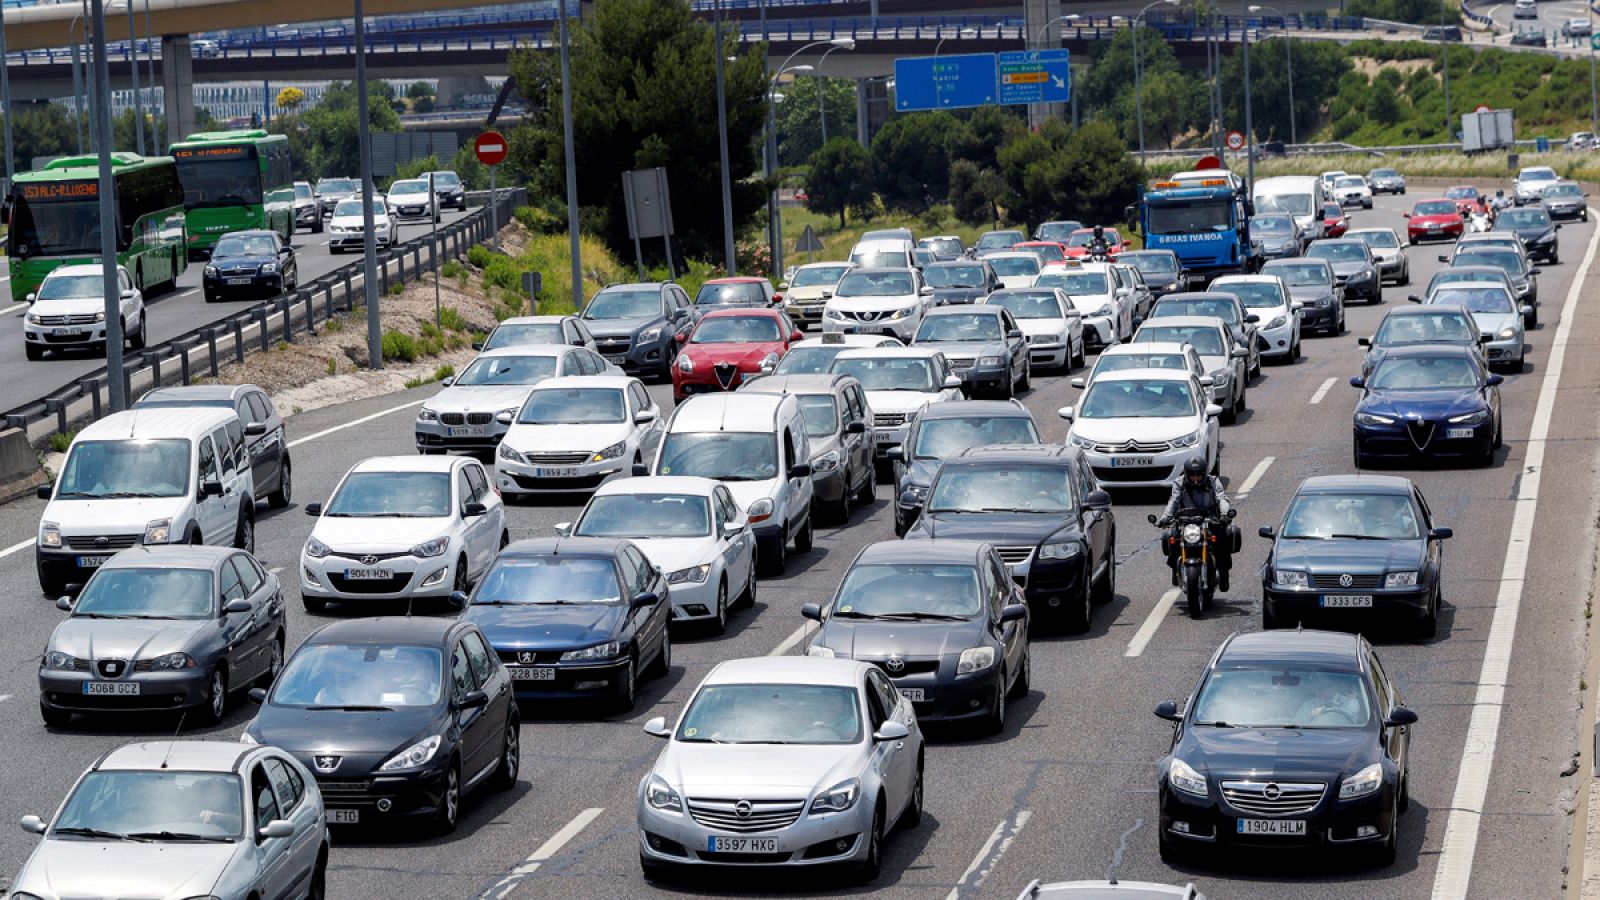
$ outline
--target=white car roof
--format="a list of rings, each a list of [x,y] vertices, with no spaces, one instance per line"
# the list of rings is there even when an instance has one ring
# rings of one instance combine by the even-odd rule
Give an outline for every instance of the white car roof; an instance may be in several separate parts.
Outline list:
[[[512,317],[505,319],[498,323],[496,327],[508,325],[546,324],[557,324],[569,319],[578,318],[571,314],[559,314],[557,315],[543,315]]]
[[[709,497],[720,481],[708,478],[691,476],[641,476],[614,480],[604,483],[595,491],[594,496],[654,494],[669,493]]]
[[[1346,230],[1345,237],[1366,233],[1386,233],[1398,239],[1398,235],[1395,229],[1387,227],[1366,227],[1361,228]],[[1243,276],[1223,276],[1226,278],[1235,278]]]
[[[136,771],[162,769],[177,771],[196,771],[230,773],[235,771],[240,758],[257,750],[254,745],[230,741],[163,740],[128,744],[113,750],[97,763],[96,768],[100,770]]]
[[[792,656],[775,656],[728,660],[717,665],[702,681],[702,685],[764,683],[841,686],[855,687],[859,684],[864,670],[872,664],[847,659]]]
[[[1097,374],[1094,379],[1096,383],[1103,381],[1150,381],[1154,380],[1187,382],[1194,378],[1194,374],[1187,370],[1146,368],[1131,368],[1105,372]]]
[[[1267,283],[1282,283],[1282,279],[1278,276],[1266,274],[1250,274],[1246,275],[1228,275],[1215,278],[1209,286],[1214,287],[1219,285],[1234,284]],[[1387,229],[1370,229],[1369,230],[1379,231]]]
[[[405,456],[377,456],[363,459],[350,469],[350,473],[363,472],[428,472],[447,473],[467,458],[444,455],[407,455]]]
[[[1432,286],[1428,293],[1429,298],[1447,289],[1454,288],[1477,290],[1497,290],[1504,294],[1510,295],[1510,291],[1504,283],[1495,281],[1479,281],[1458,280],[1440,282]]]
[[[832,261],[824,261],[804,264],[796,267],[795,271],[820,268],[825,268],[844,267],[849,269],[858,267],[858,264],[849,260],[836,260]]]
[[[57,267],[48,273],[45,280],[58,276],[79,276],[100,274],[103,270],[101,264],[77,264]],[[120,273],[126,274],[126,268],[120,265],[116,267]]]
[[[983,260],[992,261],[997,259],[1014,258],[1030,258],[1036,261],[1039,259],[1038,255],[1030,250],[1016,251],[1012,250],[989,253]]]
[[[148,408],[132,409],[107,416],[80,430],[73,442],[89,440],[112,440],[194,438],[208,433],[218,426],[238,419],[237,411],[230,408],[208,407],[176,407],[172,408]]]
[[[692,395],[674,410],[669,428],[670,433],[718,431],[772,433],[779,408],[785,401],[794,402],[785,394],[731,392]]]
[[[815,347],[838,346],[849,348],[902,347],[903,343],[893,336],[886,335],[834,333],[832,338],[817,337],[807,338],[792,345],[791,350],[804,347]]]
[[[1100,354],[1100,358],[1113,357],[1123,355],[1162,353],[1183,354],[1190,345],[1173,341],[1147,341],[1124,344],[1118,344],[1104,349]]]
[[[576,348],[562,344],[521,344],[495,348],[480,352],[474,359],[506,357],[550,356],[558,356],[571,351]]]

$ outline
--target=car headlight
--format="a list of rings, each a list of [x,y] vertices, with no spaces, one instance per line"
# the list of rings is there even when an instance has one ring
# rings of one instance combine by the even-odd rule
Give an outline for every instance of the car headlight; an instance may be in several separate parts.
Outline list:
[[[1110,304],[1105,304],[1094,311],[1090,316],[1101,317],[1110,317],[1112,314],[1112,308]]]
[[[1270,330],[1282,327],[1286,325],[1288,321],[1287,316],[1276,316],[1268,324],[1267,329]]]
[[[1355,418],[1358,424],[1367,425],[1392,425],[1396,421],[1393,418],[1377,414],[1361,412],[1356,414]]]
[[[1449,424],[1466,425],[1476,425],[1481,424],[1489,419],[1489,412],[1486,410],[1478,410],[1478,411],[1449,418]]]
[[[1385,588],[1394,588],[1413,587],[1417,586],[1418,572],[1414,571],[1390,572],[1385,576]]]
[[[814,799],[810,808],[811,814],[826,814],[844,811],[853,807],[860,795],[860,783],[858,779],[851,778],[819,793]]]
[[[409,551],[410,555],[421,558],[430,558],[439,556],[444,554],[448,548],[450,537],[446,535],[413,546]]]
[[[843,313],[833,308],[829,307],[824,310],[825,318],[841,321],[845,320]]]
[[[682,800],[679,794],[660,776],[652,774],[646,782],[645,791],[645,799],[648,805],[655,809],[676,812],[682,812]]]
[[[187,653],[175,652],[155,657],[149,661],[152,668],[157,671],[192,669],[197,667],[196,662]]]
[[[1186,763],[1175,757],[1170,760],[1167,773],[1168,783],[1173,789],[1196,796],[1204,797],[1208,795],[1207,780]]]
[[[677,367],[679,371],[687,374],[694,372],[694,364],[692,359],[686,355],[680,355],[677,362]]]
[[[619,458],[626,450],[626,441],[615,443],[599,451],[593,455],[591,461],[604,461]]]
[[[1073,446],[1083,449],[1091,449],[1095,447],[1094,441],[1073,433],[1068,433],[1068,442]]]
[[[1512,339],[1516,336],[1516,329],[1513,327],[1507,327],[1500,330],[1498,334],[1497,339],[1503,340]]]
[[[72,670],[78,667],[80,661],[75,657],[60,651],[49,651],[44,658],[44,666],[49,669]]]
[[[39,324],[41,320],[35,313],[29,312],[25,318],[31,324]]]
[[[816,644],[814,644],[807,649],[807,656],[819,658],[833,658],[837,655],[832,648]]]
[[[766,355],[761,361],[759,365],[760,372],[770,372],[777,365],[779,358],[777,353],[774,351]]]
[[[959,675],[976,673],[988,668],[995,663],[995,650],[991,647],[975,647],[962,651],[958,662],[957,673]]]
[[[565,652],[560,656],[561,661],[590,661],[610,659],[617,656],[621,653],[621,644],[617,641],[612,641],[581,649]]]
[[[1273,576],[1274,584],[1280,587],[1304,589],[1308,587],[1309,581],[1307,572],[1299,571],[1275,570]]]
[[[436,411],[427,407],[422,407],[417,416],[418,421],[427,422],[434,422],[438,421],[438,415]]]
[[[1076,541],[1063,541],[1061,542],[1051,542],[1041,545],[1039,552],[1039,559],[1062,560],[1071,558],[1079,553],[1080,547]]]
[[[276,263],[264,263],[259,268],[259,273],[265,275],[277,274],[278,266]]]
[[[203,271],[203,276],[207,278],[214,278],[218,276],[218,270],[215,266],[207,265]]]
[[[417,742],[396,754],[379,767],[380,772],[401,770],[419,767],[425,764],[434,756],[442,742],[441,736],[434,735]]]
[[[1325,295],[1317,298],[1313,301],[1314,305],[1321,307],[1327,307],[1332,305],[1334,301],[1334,297],[1330,295]]]
[[[1526,281],[1517,285],[1517,292],[1519,296],[1531,293],[1533,285],[1531,281]]]
[[[773,500],[763,497],[756,500],[747,508],[747,518],[750,523],[764,521],[772,516],[774,509]]]
[[[1356,276],[1361,280],[1370,280],[1376,277],[1375,269],[1370,268],[1365,268]]]
[[[668,584],[692,583],[697,584],[705,583],[712,565],[707,563],[670,572],[668,576]]]
[[[914,495],[919,502],[924,501],[931,486],[916,484],[905,484],[899,493],[910,493]]]
[[[304,549],[305,554],[309,557],[317,559],[327,557],[331,552],[332,549],[314,537],[310,537],[307,542]]]
[[[105,321],[105,315],[103,311],[95,313],[94,322],[100,323]]]
[[[977,361],[977,365],[981,367],[993,368],[1001,366],[1005,364],[1005,358],[1000,356],[981,356]]]
[[[1339,791],[1339,799],[1343,800],[1361,797],[1377,791],[1383,783],[1383,772],[1381,764],[1375,763],[1364,768],[1354,775],[1342,782]]]
[[[821,472],[829,472],[837,469],[841,461],[841,456],[838,450],[829,450],[813,458],[811,462],[814,471]]]
[[[637,344],[651,344],[656,342],[661,336],[663,328],[659,327],[651,327],[640,332],[636,340]]]
[[[1204,429],[1174,439],[1171,443],[1175,447],[1180,448],[1196,446],[1200,443],[1204,435]]]
[[[527,465],[527,460],[521,453],[507,444],[503,440],[498,447],[497,454],[499,458],[520,464]]]
[[[917,307],[908,307],[896,310],[887,318],[892,321],[897,321],[905,319],[911,316]]]
[[[47,548],[59,548],[63,545],[59,526],[56,522],[41,522],[40,535],[40,546]]]

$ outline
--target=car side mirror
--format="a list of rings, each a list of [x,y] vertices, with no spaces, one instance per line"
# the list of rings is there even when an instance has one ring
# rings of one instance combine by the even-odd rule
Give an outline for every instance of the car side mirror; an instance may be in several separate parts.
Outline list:
[[[800,613],[803,618],[820,622],[822,621],[822,615],[820,605],[816,603],[806,603],[802,605]]]
[[[1371,348],[1372,343],[1370,338],[1362,337],[1357,340],[1358,346]]]
[[[471,344],[472,350],[477,351],[482,351],[484,348],[484,342],[480,341],[476,341]]]
[[[631,474],[636,477],[641,477],[649,475],[649,467],[642,463],[636,463],[631,468]]]
[[[267,690],[264,688],[257,687],[249,690],[247,695],[249,700],[259,705],[264,703],[267,697]]]
[[[244,428],[244,434],[248,436],[260,436],[266,434],[267,430],[267,423],[263,422],[255,422],[246,425]]]
[[[55,602],[56,608],[64,612],[69,612],[73,609],[74,602],[72,597],[68,595],[64,595],[57,598]]]
[[[312,517],[318,517],[322,514],[323,506],[321,503],[308,503],[304,508],[305,514]]]
[[[130,289],[121,292],[121,300],[133,300],[137,295],[137,291]]]
[[[660,602],[660,595],[652,591],[645,591],[633,596],[630,602],[630,608],[635,610],[653,606]]]
[[[1247,358],[1249,355],[1249,349],[1245,347],[1236,347],[1231,350],[1230,355],[1233,358]]]
[[[514,424],[514,415],[507,411],[502,411],[496,414],[495,420],[499,424],[506,425],[510,425]]]
[[[809,463],[797,463],[789,468],[787,473],[789,478],[795,479],[808,477],[812,475],[813,469]]]
[[[1445,254],[1442,254],[1437,257],[1439,262],[1446,263],[1450,262],[1449,256]]]
[[[919,290],[919,296],[932,296],[934,293],[933,287],[925,286]]]
[[[885,742],[902,740],[908,737],[910,732],[905,724],[895,721],[885,721],[873,735],[875,742]]]
[[[962,388],[963,382],[961,378],[955,375],[951,375],[946,377],[943,383],[943,387],[947,389]]]
[[[292,837],[296,831],[293,823],[287,820],[278,819],[269,822],[260,832],[260,839],[280,839]]]
[[[25,298],[25,302],[31,305],[36,301],[37,297],[37,293],[28,293]]]
[[[482,502],[473,501],[465,504],[462,509],[462,514],[463,518],[472,518],[485,515],[488,511],[486,506]]]
[[[1276,535],[1275,527],[1263,525],[1258,528],[1258,535],[1263,538],[1270,539],[1275,539]]]
[[[1245,316],[1244,320],[1246,324],[1255,324],[1260,322],[1260,315],[1251,313]]]
[[[1519,313],[1524,316],[1530,316],[1533,314],[1534,310],[1532,306],[1528,304],[1520,305]]]
[[[901,493],[898,499],[898,503],[902,506],[914,509],[920,508],[922,504],[922,500],[915,491],[908,490]]]
[[[804,333],[799,330],[795,330],[790,333],[789,338],[789,342],[796,342],[804,339]]]
[[[280,251],[280,256],[291,258],[295,255],[295,253],[292,247],[285,245]]]
[[[684,343],[687,341],[689,334],[681,332],[674,335],[674,340],[679,343]]]
[[[201,486],[201,494],[202,498],[211,497],[218,497],[223,495],[223,486],[221,481],[209,481],[203,482]]]
[[[1199,382],[1202,387],[1206,387],[1208,388],[1214,386],[1215,380],[1211,375],[1204,375],[1199,377]]]
[[[1504,377],[1497,373],[1492,373],[1487,376],[1486,385],[1490,387],[1496,387],[1504,383]]]
[[[455,376],[447,376],[439,380],[440,384],[445,387],[452,386],[455,380]]]
[[[1436,539],[1441,540],[1453,538],[1453,529],[1449,527],[1435,527],[1430,531],[1429,536],[1432,539]]]
[[[1001,609],[999,616],[999,622],[1003,624],[1008,622],[1021,621],[1025,620],[1028,616],[1029,611],[1027,606],[1023,604],[1008,604]]]
[[[635,424],[646,424],[655,421],[658,416],[654,410],[645,409],[637,412],[634,417]]]
[[[449,594],[447,599],[449,604],[454,608],[458,609],[465,609],[469,601],[469,597],[465,592],[459,591],[454,591]]]
[[[1408,726],[1416,723],[1419,718],[1416,712],[1404,706],[1395,706],[1385,720],[1384,725],[1391,728]]]
[[[569,522],[562,522],[554,525],[553,530],[559,535],[563,537],[570,537],[572,531],[573,523]]]
[[[1181,721],[1181,715],[1178,711],[1177,703],[1172,700],[1166,700],[1158,704],[1153,711],[1154,715],[1162,719],[1173,722],[1177,722]]]
[[[644,732],[654,737],[665,739],[670,737],[670,732],[667,727],[665,718],[660,716],[649,719],[642,727]]]
[[[1221,415],[1223,410],[1218,404],[1207,404],[1205,411],[1207,418],[1215,418]]]
[[[1102,510],[1109,509],[1112,505],[1112,499],[1109,493],[1102,489],[1097,489],[1089,492],[1085,497],[1083,503],[1085,509],[1094,510]]]
[[[1543,266],[1532,266],[1530,272],[1530,276],[1536,276],[1543,271]]]
[[[458,711],[487,707],[489,700],[487,693],[479,689],[474,689],[466,693],[455,706]]]
[[[1058,416],[1062,419],[1070,422],[1075,419],[1075,408],[1072,406],[1065,406],[1058,409]]]
[[[24,815],[19,822],[19,826],[25,833],[37,835],[41,835],[45,833],[47,829],[46,823],[38,815]]]
[[[741,534],[746,530],[746,524],[741,522],[731,522],[724,525],[722,531],[724,537],[731,538]]]
[[[778,283],[777,287],[777,291],[786,291],[789,287],[789,283],[786,281]]]
[[[884,454],[885,458],[891,461],[898,462],[906,461],[906,454],[904,448],[899,446],[887,449]]]
[[[1074,376],[1069,379],[1069,383],[1072,388],[1083,389],[1086,385],[1085,380],[1082,376]]]
[[[1300,301],[1291,301],[1289,307],[1291,312],[1296,312],[1301,311],[1304,307],[1304,303]]]
[[[222,612],[225,614],[244,614],[249,613],[254,609],[254,605],[247,599],[235,599],[228,602],[223,608]]]
[[[866,426],[863,421],[857,420],[847,424],[845,428],[845,433],[850,434],[862,434],[866,432]]]
[[[54,485],[50,483],[39,485],[36,489],[36,495],[38,499],[50,501],[53,491]]]
[[[1008,340],[1016,340],[1024,338],[1024,333],[1019,329],[1013,329],[1007,332],[1006,336]]]

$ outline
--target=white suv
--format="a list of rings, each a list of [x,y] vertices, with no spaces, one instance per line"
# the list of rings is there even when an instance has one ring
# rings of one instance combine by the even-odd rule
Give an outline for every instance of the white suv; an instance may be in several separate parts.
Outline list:
[[[842,277],[824,308],[823,331],[890,335],[906,343],[910,342],[919,328],[924,314],[933,302],[933,289],[926,284],[920,272],[911,268],[877,269],[860,268],[850,271]]]
[[[107,339],[103,270],[101,266],[84,264],[58,267],[49,274],[28,300],[32,305],[24,317],[25,356],[30,360],[41,360],[47,350],[104,348]],[[119,300],[124,340],[135,350],[145,348],[147,338],[146,313],[142,294],[130,277],[126,269],[119,266],[117,271],[121,294]]]

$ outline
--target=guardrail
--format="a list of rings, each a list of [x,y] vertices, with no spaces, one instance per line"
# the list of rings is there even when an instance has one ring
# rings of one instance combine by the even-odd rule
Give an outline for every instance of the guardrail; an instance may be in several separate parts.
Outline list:
[[[1378,158],[1390,155],[1449,153],[1460,154],[1464,146],[1459,142],[1377,146],[1365,147],[1342,142],[1321,142],[1323,143],[1287,144],[1285,148],[1287,156],[1308,155],[1340,155],[1363,154]],[[1160,158],[1198,158],[1211,152],[1207,147],[1164,150],[1147,150],[1145,156]],[[1535,151],[1539,143],[1538,139],[1520,139],[1512,142],[1512,149],[1523,151]],[[1545,142],[1550,149],[1559,149],[1565,146],[1566,138],[1548,138]],[[1138,150],[1128,153],[1133,157],[1138,157]]]
[[[360,266],[351,263],[300,286],[293,292],[256,304],[171,339],[127,355],[121,375],[128,400],[165,384],[187,384],[197,377],[217,377],[222,364],[242,363],[252,352],[269,350],[278,340],[293,343],[302,335],[315,334],[317,325],[339,314],[365,308],[365,282]],[[76,423],[100,418],[109,404],[109,372],[103,368],[56,389],[40,399],[0,414],[5,427],[23,429],[35,441],[52,431],[66,432]],[[491,198],[481,191],[468,196],[484,202],[480,209],[437,230],[440,262],[465,256],[468,248],[491,239],[490,203],[494,204],[494,221],[503,225],[527,198],[524,189],[501,189]],[[385,297],[392,285],[415,280],[433,264],[433,235],[429,233],[379,253],[378,294]]]

